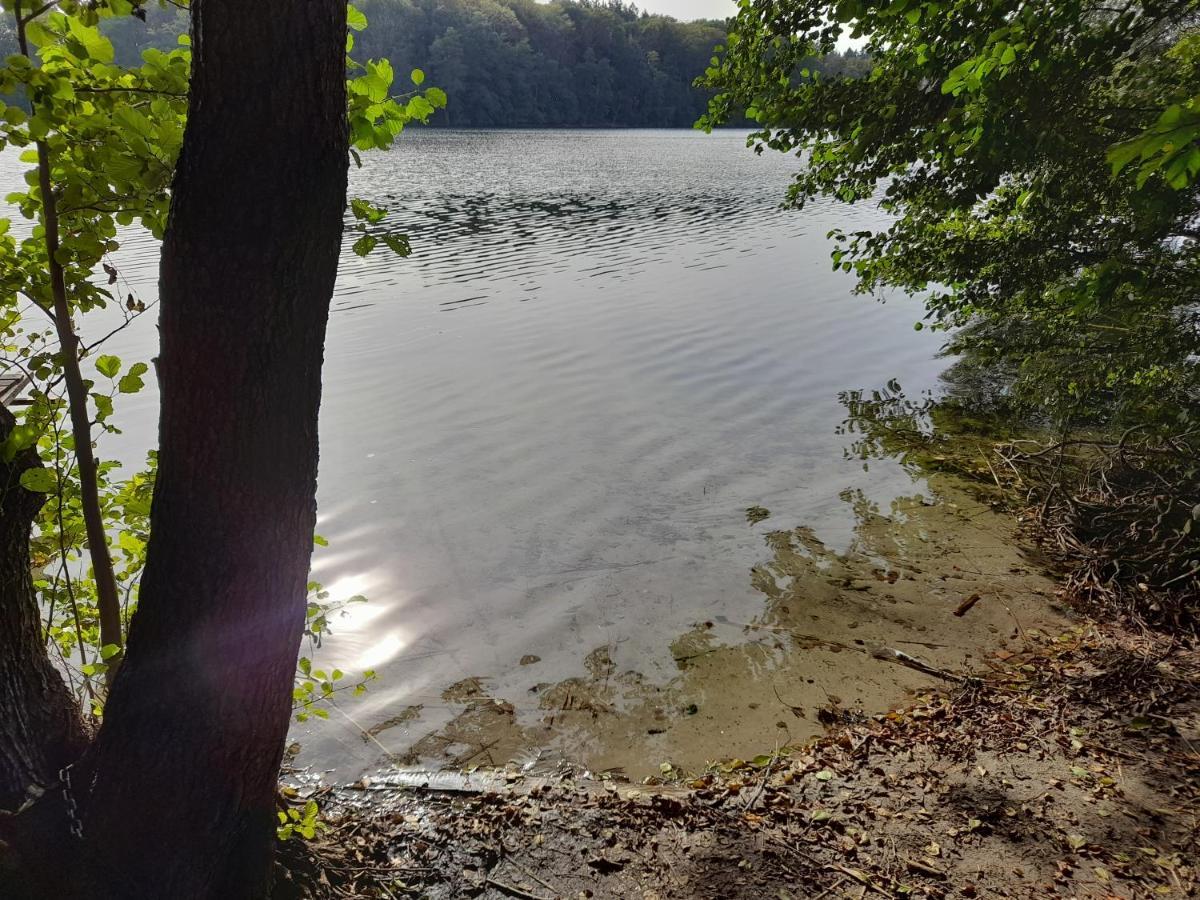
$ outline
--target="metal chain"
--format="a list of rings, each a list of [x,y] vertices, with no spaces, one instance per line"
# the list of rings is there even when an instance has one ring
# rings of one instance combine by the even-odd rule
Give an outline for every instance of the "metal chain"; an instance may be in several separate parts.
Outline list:
[[[72,836],[77,840],[83,841],[83,826],[74,795],[71,779],[71,770],[74,764],[70,764],[59,770],[59,775],[66,812],[69,822],[69,829]]]

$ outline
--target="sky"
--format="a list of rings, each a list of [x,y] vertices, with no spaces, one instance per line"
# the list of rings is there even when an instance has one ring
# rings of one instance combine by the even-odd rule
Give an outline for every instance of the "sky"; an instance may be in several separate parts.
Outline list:
[[[723,19],[733,15],[736,10],[736,0],[633,0],[634,4],[643,11],[669,15],[681,20],[706,19]]]

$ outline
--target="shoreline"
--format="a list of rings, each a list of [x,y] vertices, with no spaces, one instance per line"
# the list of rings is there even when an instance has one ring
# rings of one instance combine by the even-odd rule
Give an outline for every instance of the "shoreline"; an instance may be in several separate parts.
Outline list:
[[[1111,627],[1081,625],[1059,635],[1038,637],[969,686],[928,692],[907,708],[838,725],[805,747],[643,785],[584,784],[567,777],[532,781],[515,772],[498,774],[488,785],[463,789],[323,790],[315,795],[329,810],[330,830],[310,844],[285,843],[280,897],[390,896],[506,896],[622,898],[876,896],[905,897],[1135,897],[1195,895],[1200,842],[1191,812],[1200,801],[1200,697],[1200,653]]]
[[[819,733],[795,744],[760,743],[761,755],[698,767],[666,763],[642,782],[582,777],[568,765],[543,773],[516,767],[481,768],[465,776],[418,776],[401,788],[380,780],[333,788],[302,781],[293,802],[319,802],[329,829],[309,844],[289,840],[283,847],[281,898],[371,896],[576,898],[886,897],[1190,897],[1200,886],[1200,834],[1191,811],[1200,806],[1200,648],[1129,621],[1104,623],[1080,614],[1042,627],[1017,623],[1011,640],[997,642],[968,670],[950,671],[951,681],[916,672],[909,699],[876,712],[829,703],[816,718]],[[970,454],[956,458],[940,443],[916,453],[922,471],[941,470],[984,506],[1008,510],[996,515],[1027,553],[1037,552],[1009,490]],[[964,595],[959,607],[967,621],[997,604]]]

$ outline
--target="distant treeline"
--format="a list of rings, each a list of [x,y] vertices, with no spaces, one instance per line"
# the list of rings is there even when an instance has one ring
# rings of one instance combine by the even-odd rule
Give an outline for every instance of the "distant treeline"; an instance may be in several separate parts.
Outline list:
[[[709,64],[715,46],[726,40],[723,21],[679,22],[669,17],[641,13],[633,4],[592,0],[553,0],[549,4],[530,0],[354,0],[369,22],[368,30],[355,35],[355,59],[387,57],[397,69],[397,90],[404,91],[409,70],[420,67],[427,75],[426,84],[443,88],[451,98],[447,109],[437,113],[433,124],[461,127],[586,126],[615,127],[690,127],[705,110],[708,94],[692,85]],[[187,31],[187,12],[146,5],[147,22],[133,17],[104,23],[120,63],[136,63],[145,47],[174,47],[177,35]],[[852,52],[825,58],[812,67],[827,73],[862,74],[869,68],[865,56]]]

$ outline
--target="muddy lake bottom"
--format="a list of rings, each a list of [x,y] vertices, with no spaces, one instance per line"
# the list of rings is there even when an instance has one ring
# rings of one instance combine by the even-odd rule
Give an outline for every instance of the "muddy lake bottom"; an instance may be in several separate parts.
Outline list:
[[[851,498],[857,520],[853,543],[842,553],[828,548],[807,527],[777,530],[766,509],[748,515],[765,544],[764,560],[748,574],[764,600],[761,612],[739,623],[719,614],[697,623],[670,643],[677,674],[663,683],[616,664],[616,648],[601,644],[586,655],[586,675],[552,682],[538,682],[522,697],[493,691],[485,674],[465,678],[447,688],[439,698],[450,719],[397,754],[386,750],[395,730],[403,734],[425,711],[416,704],[363,731],[359,739],[382,752],[389,767],[419,771],[512,767],[531,774],[551,773],[565,765],[633,779],[659,774],[663,766],[695,772],[718,760],[749,758],[820,735],[831,718],[879,714],[937,682],[937,678],[890,661],[881,651],[895,650],[933,668],[954,673],[974,673],[1037,634],[1058,633],[1069,621],[1053,604],[1054,582],[1014,539],[1012,516],[996,512],[986,494],[948,476],[934,476],[923,493],[896,499],[883,511],[863,497]],[[541,660],[532,655],[521,663],[535,674]]]

